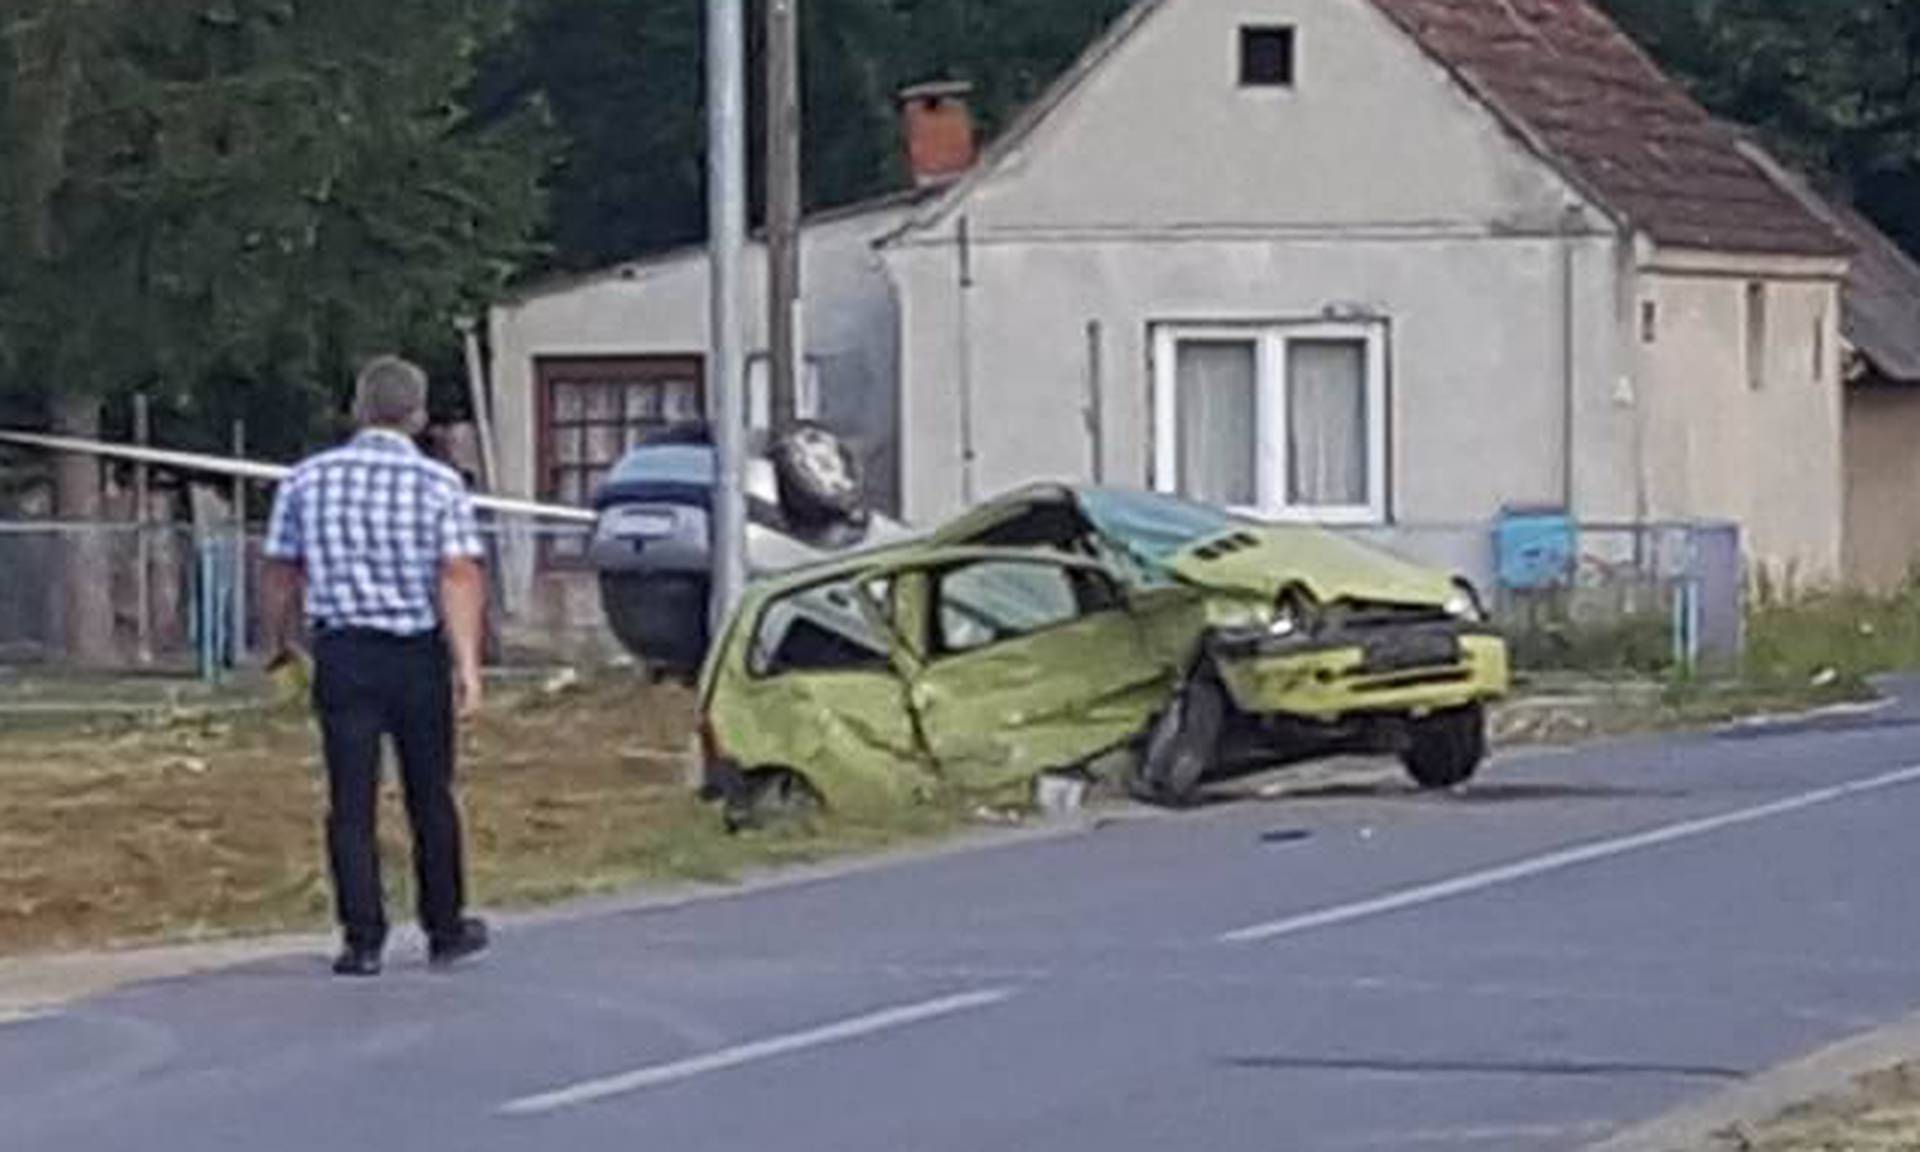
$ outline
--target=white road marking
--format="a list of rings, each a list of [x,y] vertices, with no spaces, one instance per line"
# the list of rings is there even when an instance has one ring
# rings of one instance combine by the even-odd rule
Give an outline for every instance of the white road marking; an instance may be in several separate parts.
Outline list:
[[[1017,989],[1003,988],[956,995],[868,1014],[802,1032],[757,1041],[679,1061],[644,1068],[510,1101],[498,1108],[499,1114],[513,1116],[538,1115],[690,1079],[698,1076],[916,1024],[996,1004],[1017,995]]]
[[[1773,802],[1569,848],[1360,901],[1250,926],[1217,936],[1217,943],[1240,944],[1268,941],[1416,907],[1611,858],[1793,813],[1850,797],[1920,782],[1920,765],[1844,784],[1813,790]]]

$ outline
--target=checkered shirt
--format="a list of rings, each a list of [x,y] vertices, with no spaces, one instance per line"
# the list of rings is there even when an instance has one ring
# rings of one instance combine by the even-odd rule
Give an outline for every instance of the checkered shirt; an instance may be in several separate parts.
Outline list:
[[[396,433],[368,429],[346,445],[304,460],[279,487],[264,552],[269,558],[303,565],[307,579],[306,610],[309,621],[323,627],[369,629],[404,636],[428,633],[438,626],[438,587],[441,562],[455,558],[481,558],[485,553],[470,500],[459,474],[422,454],[409,439]]]

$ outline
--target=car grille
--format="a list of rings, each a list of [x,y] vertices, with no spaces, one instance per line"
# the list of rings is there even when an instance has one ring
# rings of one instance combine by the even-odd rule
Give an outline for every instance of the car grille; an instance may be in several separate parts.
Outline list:
[[[1427,605],[1411,605],[1382,602],[1345,600],[1329,605],[1322,615],[1323,626],[1346,630],[1365,630],[1451,623],[1452,618],[1442,607]]]

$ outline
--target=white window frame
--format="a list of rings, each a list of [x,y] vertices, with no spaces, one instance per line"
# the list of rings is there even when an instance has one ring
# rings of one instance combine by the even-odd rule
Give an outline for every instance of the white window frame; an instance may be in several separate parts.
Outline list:
[[[1177,348],[1181,342],[1251,341],[1256,348],[1256,505],[1230,510],[1274,521],[1342,525],[1382,524],[1387,516],[1388,449],[1387,346],[1385,324],[1377,322],[1278,322],[1270,323],[1166,323],[1153,327],[1153,487],[1164,493],[1177,494],[1179,474]],[[1356,342],[1364,345],[1367,416],[1367,500],[1364,504],[1340,506],[1291,504],[1287,499],[1288,389],[1288,343],[1293,340],[1332,340]]]

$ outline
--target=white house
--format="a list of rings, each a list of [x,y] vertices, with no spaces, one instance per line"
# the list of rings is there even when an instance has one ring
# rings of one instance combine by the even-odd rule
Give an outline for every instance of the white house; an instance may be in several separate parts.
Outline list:
[[[1139,0],[973,164],[961,94],[947,85],[907,95],[906,137],[924,180],[912,193],[812,220],[802,240],[807,334],[822,417],[864,444],[884,504],[921,523],[1033,478],[1075,478],[1182,491],[1277,518],[1314,520],[1375,534],[1484,578],[1489,561],[1485,526],[1508,505],[1553,505],[1591,523],[1715,517],[1740,521],[1751,556],[1815,580],[1839,576],[1844,555],[1841,298],[1850,247],[1836,226],[1789,192],[1586,0]],[[695,407],[706,322],[705,261],[692,251],[645,259],[591,278],[534,287],[493,310],[490,333],[503,480],[520,494],[565,498],[656,415],[655,387]],[[763,346],[758,260],[747,285],[752,345]]]

